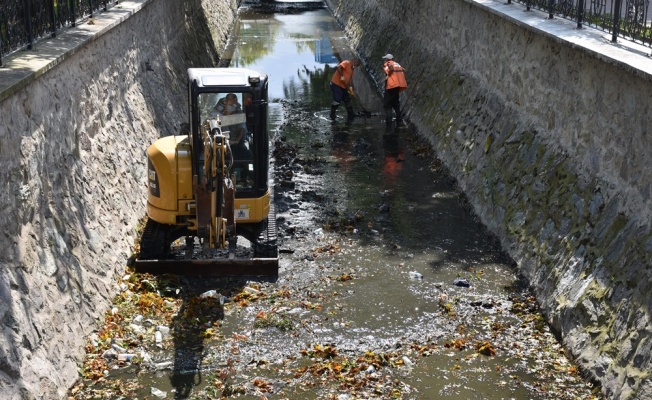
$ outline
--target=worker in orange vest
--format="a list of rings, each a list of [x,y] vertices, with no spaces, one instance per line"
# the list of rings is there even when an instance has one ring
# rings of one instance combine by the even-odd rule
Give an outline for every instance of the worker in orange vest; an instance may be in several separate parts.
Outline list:
[[[396,115],[396,126],[402,126],[403,124],[400,106],[400,92],[404,91],[407,87],[407,84],[405,76],[405,70],[400,64],[395,61],[392,54],[386,54],[383,58],[383,69],[386,75],[385,82],[385,91],[383,101],[383,105],[385,110],[386,124],[391,126],[392,120],[392,108]]]
[[[339,63],[336,68],[336,71],[331,79],[330,86],[332,93],[332,101],[330,113],[330,120],[336,120],[336,111],[340,104],[344,101],[347,112],[347,118],[350,122],[354,117],[354,113],[351,101],[351,96],[354,95],[352,84],[354,69],[358,67],[361,63],[358,58],[354,58],[351,60],[345,60]]]

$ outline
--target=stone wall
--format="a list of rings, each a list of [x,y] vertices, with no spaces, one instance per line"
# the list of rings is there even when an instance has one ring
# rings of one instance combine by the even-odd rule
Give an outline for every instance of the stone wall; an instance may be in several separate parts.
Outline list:
[[[479,2],[468,0],[326,0],[369,70],[381,82],[381,56],[390,51],[407,70],[409,89],[403,94],[403,105],[422,136],[429,137],[439,156],[458,181],[483,223],[496,234],[531,284],[552,327],[560,333],[567,348],[591,378],[599,382],[608,399],[652,399],[652,235],[650,231],[652,216],[652,172],[650,168],[652,143],[648,130],[652,125],[652,83],[650,76],[495,12]]]
[[[140,0],[141,8],[130,17],[99,37],[67,54],[60,63],[0,103],[0,180],[6,188],[0,194],[0,247],[0,316],[2,336],[0,342],[0,390],[4,399],[62,398],[77,378],[86,340],[106,311],[116,288],[116,275],[123,275],[135,238],[135,231],[146,210],[146,147],[159,136],[176,133],[187,113],[186,68],[193,66],[214,66],[235,19],[238,0],[221,1],[199,0]]]

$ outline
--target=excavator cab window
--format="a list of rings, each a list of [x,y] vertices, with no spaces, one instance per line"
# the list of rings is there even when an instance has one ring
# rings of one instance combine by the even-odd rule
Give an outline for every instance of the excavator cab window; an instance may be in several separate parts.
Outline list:
[[[201,122],[217,118],[221,123],[222,133],[228,132],[231,152],[233,163],[232,172],[235,177],[235,185],[237,190],[253,190],[255,173],[254,151],[255,129],[255,116],[250,106],[252,102],[252,94],[247,92],[215,92],[199,94],[198,103]]]

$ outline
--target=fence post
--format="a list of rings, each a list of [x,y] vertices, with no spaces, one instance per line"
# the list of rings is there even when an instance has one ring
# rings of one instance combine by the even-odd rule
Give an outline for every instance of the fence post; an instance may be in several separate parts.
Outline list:
[[[549,14],[548,19],[553,19],[554,17],[554,4],[555,0],[549,0],[548,3],[548,8]]]
[[[0,67],[4,66],[3,65],[2,57],[3,53],[3,48],[2,44],[3,40],[3,33],[2,26],[3,26],[2,22],[2,18],[0,18]],[[5,14],[1,13],[0,12],[0,17],[1,17]]]
[[[93,2],[92,0],[88,0],[89,8],[89,17],[92,18],[93,18]]]
[[[577,15],[577,29],[582,29],[584,10],[584,0],[579,0],[578,4]]]
[[[24,16],[25,24],[27,31],[27,36],[28,42],[27,49],[30,50],[32,49],[33,41],[32,35],[31,14],[31,1],[25,1],[24,4]]]
[[[56,37],[56,26],[55,11],[55,7],[54,0],[52,0],[48,3],[50,4],[51,18],[51,37]]]
[[[531,6],[530,4],[531,0],[527,0],[526,3],[526,11],[530,11],[531,10]]]
[[[620,16],[621,10],[621,0],[615,0],[615,4],[612,34],[612,42],[616,44],[619,31]]]
[[[71,16],[72,22],[71,26],[74,27],[76,26],[76,14],[75,10],[76,8],[75,6],[77,2],[77,0],[73,0],[71,3],[72,5]]]

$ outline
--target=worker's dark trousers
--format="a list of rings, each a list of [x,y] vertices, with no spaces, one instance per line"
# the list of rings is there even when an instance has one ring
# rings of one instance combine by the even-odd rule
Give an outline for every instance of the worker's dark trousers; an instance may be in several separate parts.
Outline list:
[[[392,121],[392,108],[396,116],[396,120],[397,124],[402,124],[402,116],[400,106],[400,88],[393,88],[391,89],[387,89],[384,94],[383,104],[385,111],[386,123],[391,125]]]
[[[347,119],[350,121],[351,121],[355,118],[355,114],[352,106],[349,102],[349,104],[346,104],[347,115]]]
[[[336,110],[343,101],[346,107],[348,115],[351,120],[351,112],[353,111],[351,103],[351,98],[349,92],[345,89],[331,82],[330,81],[330,86],[333,96],[331,106],[330,114],[329,115],[331,120],[336,120]]]
[[[347,113],[347,119],[349,120],[353,120],[355,116],[353,108],[349,98],[344,101]],[[333,102],[331,106],[330,115],[329,115],[331,120],[335,120],[336,118],[336,111],[339,106],[339,104],[335,102]]]

